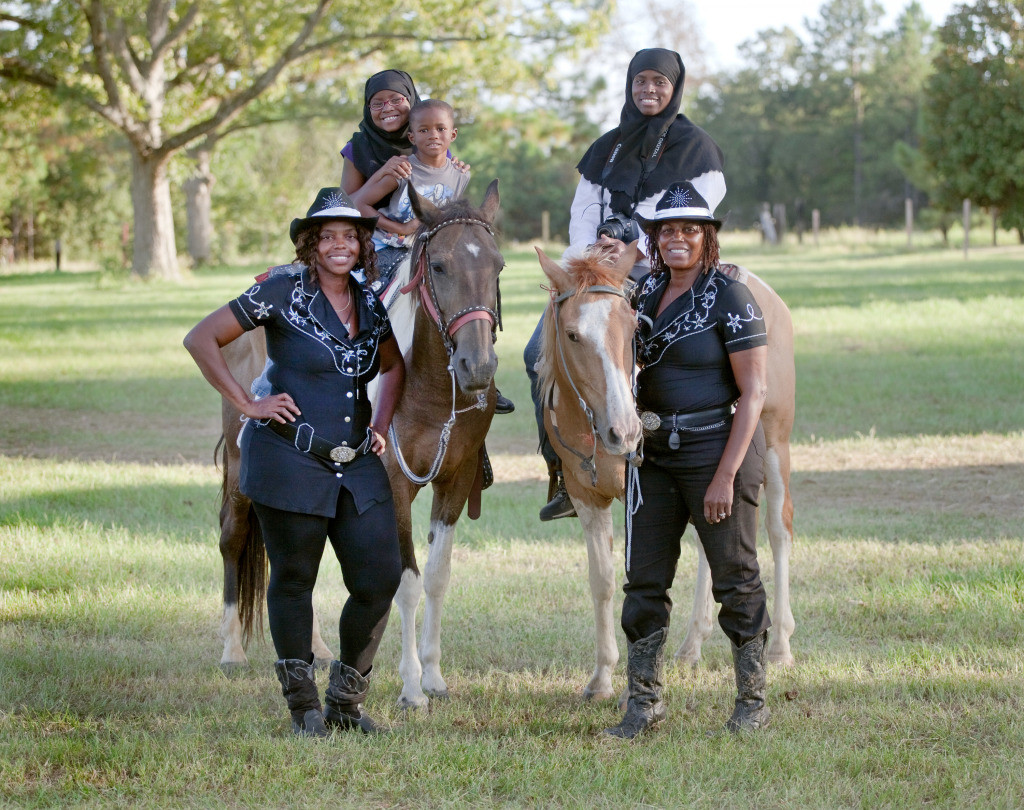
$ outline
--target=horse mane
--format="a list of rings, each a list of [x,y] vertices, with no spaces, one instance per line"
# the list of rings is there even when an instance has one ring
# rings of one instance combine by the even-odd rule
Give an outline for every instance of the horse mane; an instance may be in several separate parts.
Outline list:
[[[487,222],[480,209],[471,204],[467,198],[458,198],[438,207],[436,215],[424,215],[420,227],[417,231],[416,236],[452,219],[463,218],[471,218]]]
[[[621,289],[625,280],[617,278],[612,255],[607,248],[591,245],[578,254],[564,260],[563,269],[576,281],[576,288],[573,297],[577,297],[584,291],[593,286],[609,286]],[[556,366],[555,319],[551,317],[544,317],[541,338],[541,349],[538,376],[542,401],[549,398],[556,380]]]

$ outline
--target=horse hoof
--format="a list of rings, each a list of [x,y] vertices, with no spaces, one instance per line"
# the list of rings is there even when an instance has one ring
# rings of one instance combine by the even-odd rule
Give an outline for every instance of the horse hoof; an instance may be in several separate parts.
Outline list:
[[[701,656],[699,652],[696,655],[680,650],[676,655],[674,659],[676,666],[680,669],[686,669],[693,670],[697,668],[701,660]]]
[[[448,690],[446,688],[442,690],[428,689],[423,690],[429,699],[446,701],[450,698]]]
[[[767,654],[768,661],[775,666],[784,667],[790,667],[795,664],[795,660],[792,654],[788,652],[774,652],[769,651]]]
[[[589,686],[584,688],[582,695],[584,702],[596,702],[608,700],[617,697],[617,693],[609,689],[593,689]]]
[[[220,662],[219,667],[224,675],[229,678],[240,677],[248,671],[249,667],[248,662]]]
[[[425,709],[429,705],[429,701],[427,697],[423,696],[411,698],[401,695],[397,702],[398,707],[404,711],[412,710]]]
[[[314,668],[317,670],[326,670],[329,668],[332,658],[326,658],[314,657]]]

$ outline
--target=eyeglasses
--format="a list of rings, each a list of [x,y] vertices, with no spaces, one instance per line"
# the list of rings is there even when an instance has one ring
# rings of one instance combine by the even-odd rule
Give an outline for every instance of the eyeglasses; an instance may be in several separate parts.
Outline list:
[[[701,225],[693,223],[684,223],[680,224],[662,224],[658,231],[658,237],[668,237],[689,236],[702,231]]]
[[[370,109],[375,112],[379,112],[388,106],[397,109],[403,106],[407,103],[407,100],[404,96],[398,95],[382,101],[374,101],[369,104]]]

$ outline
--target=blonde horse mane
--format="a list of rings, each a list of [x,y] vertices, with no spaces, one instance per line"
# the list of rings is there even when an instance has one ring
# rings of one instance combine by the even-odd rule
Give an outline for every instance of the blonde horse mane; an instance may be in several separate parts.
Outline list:
[[[613,254],[606,248],[591,245],[578,254],[563,260],[562,269],[572,277],[576,284],[574,298],[590,287],[601,285],[622,288],[622,281],[616,277]],[[555,318],[545,316],[542,327],[540,360],[537,368],[542,401],[547,401],[555,384],[555,356],[557,352],[555,330]],[[552,300],[559,292],[552,290]],[[548,311],[552,308],[549,302]]]

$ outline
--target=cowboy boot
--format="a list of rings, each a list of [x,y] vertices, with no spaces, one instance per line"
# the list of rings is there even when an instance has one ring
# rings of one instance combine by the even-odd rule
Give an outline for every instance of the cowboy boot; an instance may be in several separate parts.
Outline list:
[[[575,517],[577,513],[565,487],[564,476],[561,467],[561,462],[549,463],[549,489],[548,494],[549,502],[540,510],[539,515],[541,521],[548,521],[568,517]]]
[[[280,659],[275,664],[275,671],[291,714],[293,733],[301,736],[324,737],[330,734],[325,725],[313,672],[313,664],[299,659]]]
[[[510,400],[502,395],[501,391],[496,389],[496,400],[494,413],[497,415],[511,414],[515,409],[515,404]]]
[[[330,673],[329,684],[325,694],[326,709],[324,713],[324,719],[329,726],[340,729],[358,729],[367,734],[376,734],[385,731],[375,721],[362,711],[362,703],[365,699],[369,689],[372,666],[365,676],[360,675],[358,671],[335,659],[330,665]]]
[[[737,694],[734,710],[725,727],[729,732],[755,731],[767,726],[770,720],[770,712],[765,703],[766,683],[766,672],[765,668],[768,633],[767,629],[738,648],[733,642],[732,646]]]
[[[662,689],[661,675],[664,661],[664,647],[668,629],[662,628],[652,634],[628,645],[627,675],[628,679],[628,696],[626,712],[621,722],[615,727],[604,729],[605,734],[626,739],[632,739],[665,719],[667,712],[661,699]]]

